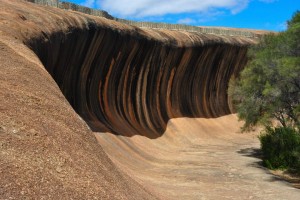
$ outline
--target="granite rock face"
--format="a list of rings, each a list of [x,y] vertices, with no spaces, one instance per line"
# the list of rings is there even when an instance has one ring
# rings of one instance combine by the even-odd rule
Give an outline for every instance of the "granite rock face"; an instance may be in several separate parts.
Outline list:
[[[109,131],[128,136],[139,134],[152,137],[159,136],[164,132],[167,123],[170,118],[185,117],[203,117],[208,118],[222,116],[231,113],[227,99],[227,89],[229,80],[232,75],[237,74],[247,61],[246,53],[249,42],[232,38],[227,41],[223,38],[189,33],[179,33],[168,31],[155,31],[160,40],[138,32],[123,32],[102,27],[97,27],[95,23],[90,23],[87,28],[82,29],[74,28],[68,34],[58,33],[46,36],[47,42],[40,40],[30,41],[29,45],[37,54],[46,68],[53,77],[72,106],[94,131]]]
[[[95,131],[108,131],[125,136],[142,135],[152,139],[162,135],[169,119],[180,117],[199,117],[210,118],[222,116],[231,113],[227,93],[228,82],[231,76],[237,75],[247,62],[246,52],[249,45],[255,44],[255,39],[178,31],[143,29],[107,19],[51,7],[46,7],[23,1],[11,0],[0,0],[0,112],[0,197],[6,199],[34,198],[55,199],[153,199],[155,195],[149,190],[118,170],[105,153],[88,127],[85,122]]]
[[[231,76],[236,75],[245,65],[247,61],[246,55],[248,46],[255,43],[253,39],[238,37],[222,36],[179,31],[141,29],[121,24],[115,21],[90,19],[79,26],[70,23],[67,31],[63,30],[48,33],[44,32],[37,38],[29,38],[26,43],[38,56],[45,67],[55,80],[66,97],[76,111],[90,126],[95,131],[107,131],[122,135],[129,136],[138,134],[153,138],[160,136],[164,132],[168,119],[182,117],[199,117],[210,118],[222,116],[231,113],[228,103],[227,92],[228,83]]]

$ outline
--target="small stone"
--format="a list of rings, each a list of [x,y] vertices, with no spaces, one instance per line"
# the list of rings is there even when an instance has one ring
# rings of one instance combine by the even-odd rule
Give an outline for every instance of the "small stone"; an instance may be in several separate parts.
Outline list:
[[[62,172],[62,168],[61,167],[57,167],[56,170],[59,174],[60,173]]]

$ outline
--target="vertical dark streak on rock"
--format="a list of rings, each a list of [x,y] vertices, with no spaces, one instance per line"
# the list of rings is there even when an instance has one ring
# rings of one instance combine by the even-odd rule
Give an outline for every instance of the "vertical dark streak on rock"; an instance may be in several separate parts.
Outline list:
[[[132,136],[138,134],[153,138],[161,136],[164,132],[169,119],[180,117],[199,117],[210,118],[219,117],[231,113],[227,92],[228,83],[231,76],[236,76],[247,62],[246,54],[249,43],[235,42],[228,42],[208,39],[209,36],[201,34],[192,34],[188,35],[191,41],[189,45],[183,45],[174,37],[161,31],[156,32],[162,37],[169,39],[165,42],[147,37],[141,33],[124,32],[110,28],[98,26],[91,21],[86,28],[70,28],[69,33],[61,32],[53,33],[49,36],[42,34],[40,38],[33,39],[27,43],[37,54],[48,71],[53,77],[72,106],[94,131],[108,131],[126,136]]]

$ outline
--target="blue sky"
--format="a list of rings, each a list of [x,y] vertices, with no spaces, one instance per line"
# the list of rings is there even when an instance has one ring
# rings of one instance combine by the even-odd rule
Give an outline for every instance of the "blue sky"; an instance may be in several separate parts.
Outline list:
[[[157,22],[176,23],[200,26],[218,26],[223,27],[246,28],[262,30],[283,31],[286,27],[286,21],[290,19],[295,11],[300,9],[300,0],[64,0],[89,7],[108,11],[112,15],[116,17],[138,21],[148,21]]]

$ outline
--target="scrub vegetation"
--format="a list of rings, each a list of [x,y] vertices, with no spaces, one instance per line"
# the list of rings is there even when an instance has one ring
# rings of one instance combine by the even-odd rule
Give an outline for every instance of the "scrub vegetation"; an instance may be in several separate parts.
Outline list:
[[[287,30],[277,34],[270,34],[263,37],[258,45],[253,46],[250,50],[248,55],[250,60],[238,78],[232,78],[228,92],[232,99],[239,118],[245,122],[241,130],[247,131],[260,124],[265,127],[259,138],[261,142],[261,147],[264,158],[264,163],[266,167],[273,169],[287,169],[300,173],[300,135],[299,131],[300,127],[300,11],[296,11],[291,20],[287,22]]]

